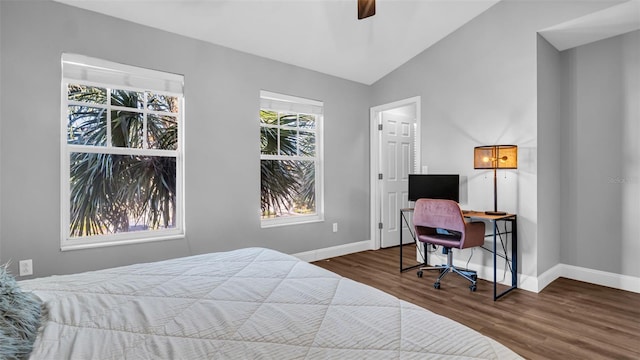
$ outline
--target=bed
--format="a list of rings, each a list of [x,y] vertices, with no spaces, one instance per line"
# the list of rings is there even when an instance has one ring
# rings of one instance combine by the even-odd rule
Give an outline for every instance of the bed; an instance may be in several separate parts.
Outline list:
[[[24,292],[32,292],[43,301],[46,317],[38,331],[30,359],[371,359],[519,359],[518,355],[499,343],[465,326],[366,285],[359,283],[277,251],[261,248],[249,248],[226,252],[213,253],[83,273],[26,280],[18,283]]]

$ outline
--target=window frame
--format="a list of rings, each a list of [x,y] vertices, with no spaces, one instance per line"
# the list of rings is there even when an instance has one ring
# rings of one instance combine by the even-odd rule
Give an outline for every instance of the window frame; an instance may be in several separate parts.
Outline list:
[[[61,60],[62,70],[60,124],[61,148],[61,230],[60,247],[62,251],[110,246],[185,238],[184,216],[184,106],[185,102],[183,89],[184,77],[180,75],[126,65],[81,55],[64,53]],[[142,230],[77,237],[70,237],[71,199],[70,163],[71,153],[100,153],[104,154],[163,157],[176,158],[175,228],[166,229]],[[142,92],[144,96],[144,104],[147,105],[147,92],[160,95],[176,96],[178,100],[178,112],[169,115],[176,118],[177,134],[177,146],[176,150],[164,149],[148,149],[147,124],[147,115],[168,115],[163,112],[147,108],[125,108],[110,103],[112,89]],[[105,109],[107,138],[105,145],[86,145],[68,144],[68,110],[69,106],[81,106]],[[111,110],[123,110],[143,114],[143,148],[115,147],[111,142]],[[106,89],[107,99],[106,104],[98,104],[68,100],[68,86],[71,84],[97,87]],[[83,78],[82,71],[77,71],[86,67],[86,72],[101,71],[108,75]],[[172,84],[168,90],[159,88],[163,82]],[[129,78],[134,78],[133,85],[124,84]],[[65,72],[65,64],[71,69]]]
[[[261,209],[259,212],[261,228],[266,228],[320,222],[324,221],[324,187],[323,140],[324,103],[321,101],[277,93],[264,90],[260,90],[260,103],[259,110],[275,111],[279,112],[300,114],[313,115],[316,119],[315,130],[310,132],[315,133],[315,156],[311,157],[296,155],[281,155],[263,154],[259,146],[260,163],[262,160],[293,161],[313,161],[315,170],[315,204],[316,210],[314,214],[303,214],[292,216],[269,218],[263,218]],[[298,123],[295,128],[291,127],[284,127],[287,129],[300,129]],[[263,126],[258,119],[261,134]],[[260,137],[258,137],[258,144],[260,144]],[[267,127],[276,128],[275,126],[265,126]],[[303,132],[309,131],[304,129]]]

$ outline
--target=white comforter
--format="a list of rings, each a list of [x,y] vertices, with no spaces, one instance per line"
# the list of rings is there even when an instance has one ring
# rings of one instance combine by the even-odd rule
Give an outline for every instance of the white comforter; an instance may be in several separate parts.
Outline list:
[[[19,282],[22,289],[34,291],[46,304],[49,316],[36,341],[31,359],[348,359],[425,359],[430,358],[453,359],[512,359],[520,357],[500,344],[458,323],[396,298],[388,294],[273,250],[251,248],[235,251],[201,255],[85,273],[36,279]]]

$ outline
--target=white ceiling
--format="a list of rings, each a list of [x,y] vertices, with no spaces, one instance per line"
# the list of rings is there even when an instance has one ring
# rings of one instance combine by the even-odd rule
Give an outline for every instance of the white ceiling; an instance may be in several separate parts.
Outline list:
[[[268,58],[366,84],[373,83],[469,21],[500,0],[376,0],[376,16],[362,20],[357,20],[357,0],[54,0],[59,2],[90,10]]]
[[[366,84],[372,84],[500,1],[496,0],[376,0],[376,16],[357,21],[357,0],[53,0],[59,2],[116,17],[290,64]],[[542,35],[560,50],[566,49],[640,28],[640,0],[632,0],[616,6],[617,0],[610,0],[614,6],[590,15],[541,31]]]
[[[540,34],[556,48],[561,51],[628,32],[640,29],[640,0],[631,0],[579,18],[539,31]]]

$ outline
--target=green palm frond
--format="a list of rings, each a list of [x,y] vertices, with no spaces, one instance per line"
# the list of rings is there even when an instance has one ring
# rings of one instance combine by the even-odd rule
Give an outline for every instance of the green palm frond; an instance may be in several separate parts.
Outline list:
[[[176,198],[176,159],[172,157],[121,155],[97,153],[71,152],[70,159],[70,235],[77,237],[130,231],[131,226],[137,225],[151,229],[175,226]],[[90,104],[106,104],[106,89],[70,84],[68,92],[69,100],[86,102],[88,106],[69,106],[69,144],[105,146],[107,142],[107,131],[106,110]],[[121,90],[112,90],[110,96],[112,105],[133,109],[129,111],[118,108],[111,111],[111,145],[115,147],[142,148],[144,140],[142,113],[134,111],[144,106],[144,93]],[[147,140],[152,148],[176,150],[177,146],[177,118],[170,116],[147,116]],[[176,109],[177,97],[152,95],[154,110]]]
[[[289,212],[293,209],[297,212],[315,210],[315,161],[285,160],[263,160],[261,162],[261,208],[263,217],[279,216]],[[315,158],[315,134],[309,130],[303,131],[298,129],[299,114],[278,114],[277,112],[261,110],[260,114],[261,122],[261,154],[268,155],[301,156]],[[306,116],[304,125],[309,127],[314,118]]]

